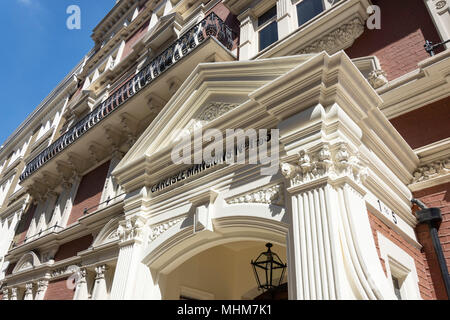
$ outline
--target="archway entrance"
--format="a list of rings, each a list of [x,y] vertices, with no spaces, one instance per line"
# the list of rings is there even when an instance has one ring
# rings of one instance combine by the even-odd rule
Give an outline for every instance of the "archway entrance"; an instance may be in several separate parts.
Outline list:
[[[237,241],[216,246],[203,251],[188,259],[170,273],[160,276],[159,283],[163,299],[177,300],[181,299],[204,300],[243,300],[264,299],[287,299],[287,277],[282,281],[283,285],[273,292],[269,293],[264,293],[258,289],[253,270],[250,262],[258,256],[265,248],[266,241]],[[286,250],[285,246],[275,244],[273,249],[283,261],[287,260]]]

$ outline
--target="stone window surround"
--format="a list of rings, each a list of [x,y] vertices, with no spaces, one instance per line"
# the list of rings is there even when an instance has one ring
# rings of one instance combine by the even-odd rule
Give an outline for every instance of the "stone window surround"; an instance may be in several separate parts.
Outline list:
[[[442,41],[450,40],[450,0],[423,0],[427,8],[431,18],[435,26]],[[445,48],[450,49],[450,43],[445,44]]]
[[[381,258],[385,261],[387,277],[390,280],[389,283],[392,288],[392,292],[394,292],[394,287],[392,281],[392,276],[396,277],[400,282],[402,299],[406,300],[422,300],[418,284],[418,278],[414,259],[403,250],[379,232],[377,232]]]
[[[241,41],[239,46],[241,50],[241,60],[251,59],[260,53],[266,51],[277,43],[282,40],[294,31],[303,26],[298,26],[297,7],[296,9],[297,4],[304,0],[267,0],[265,1],[261,1],[253,7],[246,10],[238,16],[238,19],[241,23]],[[277,6],[277,17],[276,19],[278,27],[278,40],[263,50],[259,51],[259,44],[258,35],[260,28],[258,25],[258,17],[265,13],[274,6]],[[331,8],[333,6],[326,0],[322,0],[325,8],[324,12]],[[244,47],[249,44],[248,48]]]

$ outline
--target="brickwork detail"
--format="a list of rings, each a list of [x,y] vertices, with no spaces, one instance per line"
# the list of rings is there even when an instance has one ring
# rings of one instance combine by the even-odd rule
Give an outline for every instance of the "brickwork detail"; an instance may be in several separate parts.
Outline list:
[[[385,224],[373,214],[369,212],[369,218],[376,246],[385,274],[387,274],[386,265],[385,261],[381,257],[377,232],[379,232],[388,239],[398,246],[408,254],[415,260],[415,263],[419,281],[419,288],[421,295],[424,300],[431,300],[436,299],[436,297],[432,283],[429,267],[424,253],[419,249],[406,242],[404,238]]]
[[[54,281],[53,281],[49,283],[48,288],[46,292],[44,300],[73,300],[74,292],[74,290],[71,290],[67,288],[67,284],[66,283],[67,279],[62,279]]]
[[[407,6],[403,1],[381,0],[372,0],[372,3],[379,6],[381,10],[381,29],[370,30],[366,28],[363,35],[357,39],[351,47],[345,51],[352,58],[375,55],[380,61],[383,70],[386,72],[388,80],[392,80],[401,76],[417,68],[419,62],[429,57],[428,53],[424,49],[425,40],[429,40],[438,43],[440,39],[438,34],[426,7],[423,0],[408,0]],[[399,23],[399,14],[401,14],[402,23]]]

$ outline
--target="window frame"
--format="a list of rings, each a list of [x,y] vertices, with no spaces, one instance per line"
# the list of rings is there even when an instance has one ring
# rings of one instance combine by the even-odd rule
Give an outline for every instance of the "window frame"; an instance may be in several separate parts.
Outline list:
[[[278,13],[278,7],[276,3],[275,4],[275,5],[270,8],[256,18],[256,31],[255,29],[257,36],[257,52],[259,53],[263,51],[275,43],[279,40],[278,27],[278,23],[277,19]],[[276,23],[276,36],[277,40],[276,40],[270,44],[263,48],[261,48],[261,34],[260,32],[266,28],[274,22]],[[264,15],[270,11],[274,9],[275,7],[275,15],[260,25],[259,23],[259,19]]]
[[[417,273],[414,258],[412,257],[402,249],[395,244],[385,236],[379,232],[377,232],[380,254],[381,257],[385,262],[386,271],[387,275],[387,279],[394,295],[396,298],[392,277],[399,279],[400,293],[403,300],[421,300],[422,298],[420,293]]]

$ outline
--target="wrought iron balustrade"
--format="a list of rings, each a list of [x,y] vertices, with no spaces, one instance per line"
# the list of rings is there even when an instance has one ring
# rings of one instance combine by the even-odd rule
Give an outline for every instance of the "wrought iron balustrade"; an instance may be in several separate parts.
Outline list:
[[[74,125],[63,135],[27,164],[26,168],[20,177],[21,183],[28,178],[57,155],[76,141],[87,132],[119,108],[128,100],[194,50],[207,39],[211,37],[215,38],[229,50],[233,47],[234,38],[233,31],[214,13],[210,13],[207,17],[187,31],[186,33],[155,58],[130,80],[123,85],[117,90],[107,99]]]

